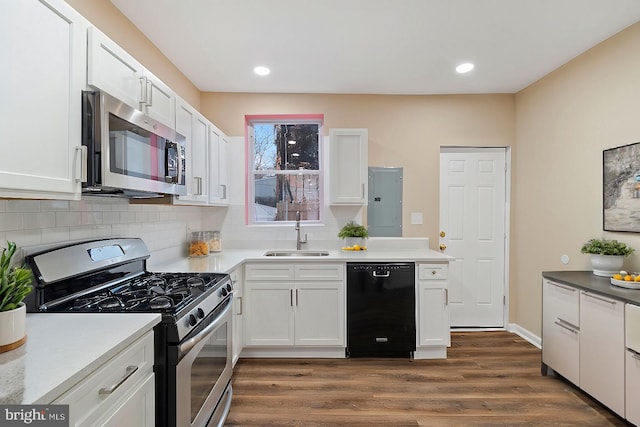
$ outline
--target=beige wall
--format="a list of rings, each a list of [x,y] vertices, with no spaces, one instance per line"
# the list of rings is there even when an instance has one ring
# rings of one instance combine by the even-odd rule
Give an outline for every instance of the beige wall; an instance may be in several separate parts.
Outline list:
[[[517,314],[512,320],[534,333],[541,334],[541,272],[547,270],[588,270],[588,256],[579,253],[582,243],[592,237],[616,238],[631,244],[640,251],[640,235],[632,233],[604,233],[602,229],[602,150],[640,141],[640,23],[631,27],[599,45],[517,94],[516,99],[516,129],[517,151],[514,158],[514,175],[512,241],[512,291],[516,294],[511,300]],[[640,270],[640,253],[635,253],[626,263],[627,269]],[[570,255],[569,265],[564,265],[559,261],[562,254]]]
[[[110,38],[134,57],[155,75],[172,88],[180,96],[197,109],[200,107],[200,91],[178,69],[174,64],[170,62],[150,40],[145,36],[108,0],[64,0]]]
[[[291,114],[320,113],[325,115],[325,134],[332,128],[346,127],[355,128],[367,128],[369,133],[369,165],[374,166],[404,167],[403,212],[403,236],[408,237],[430,237],[432,249],[438,242],[439,146],[513,146],[515,138],[515,120],[514,95],[393,96],[385,95],[351,95],[203,93],[201,100],[202,113],[229,135],[239,136],[244,134],[244,114]],[[424,216],[424,225],[410,225],[411,212],[422,212]]]
[[[370,143],[369,161],[372,166],[402,166],[405,174],[404,236],[429,236],[434,247],[438,231],[438,152],[440,146],[509,146],[513,148],[510,271],[511,320],[539,336],[541,328],[541,270],[588,269],[588,257],[579,253],[580,245],[589,238],[603,235],[630,243],[640,251],[640,235],[629,233],[602,233],[602,150],[640,140],[640,34],[640,24],[635,25],[587,52],[516,95],[400,96],[240,94],[230,93],[201,93],[108,0],[65,0],[129,52],[229,135],[243,135],[243,116],[250,114],[324,113],[326,127],[365,127],[369,129]],[[409,225],[410,212],[423,212],[425,223],[421,226]],[[626,269],[640,271],[640,252],[627,260]],[[569,254],[571,261],[567,266],[560,263],[561,254]]]

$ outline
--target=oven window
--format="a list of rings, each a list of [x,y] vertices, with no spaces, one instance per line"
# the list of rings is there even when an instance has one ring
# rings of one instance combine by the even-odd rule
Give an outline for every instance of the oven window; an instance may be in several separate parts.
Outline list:
[[[167,152],[167,146],[171,142],[164,138],[132,124],[112,114],[109,115],[110,168],[113,173],[164,182],[166,178],[164,174],[173,172],[176,177],[178,172],[171,170],[173,166],[177,169],[178,154],[175,149],[171,152]],[[165,167],[165,155],[173,155],[172,164]]]
[[[196,357],[191,369],[191,421],[192,423],[224,370],[227,362],[227,349],[228,323],[224,323],[211,337],[204,346]]]

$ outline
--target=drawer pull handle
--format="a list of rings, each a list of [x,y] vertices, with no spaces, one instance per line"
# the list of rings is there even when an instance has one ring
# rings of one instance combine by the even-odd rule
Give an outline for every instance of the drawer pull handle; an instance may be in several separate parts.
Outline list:
[[[118,388],[130,377],[138,370],[138,366],[127,366],[125,374],[123,378],[117,383],[109,387],[101,388],[98,393],[100,395],[107,395],[111,394]]]
[[[554,321],[555,324],[575,334],[576,334],[579,332],[574,329],[570,327],[565,325],[559,321],[555,320],[557,321]]]
[[[572,287],[566,286],[553,282],[547,281],[548,284],[571,292],[575,292],[577,289]]]
[[[616,301],[610,300],[609,299],[600,297],[586,292],[582,292],[583,295],[597,300],[611,304],[613,306],[617,305],[616,304]]]

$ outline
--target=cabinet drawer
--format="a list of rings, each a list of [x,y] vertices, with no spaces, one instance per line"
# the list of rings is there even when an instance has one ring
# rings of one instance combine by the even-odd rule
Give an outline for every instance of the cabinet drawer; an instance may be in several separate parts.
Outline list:
[[[579,304],[579,290],[576,288],[544,279],[543,292],[544,308],[543,306],[544,315],[550,318],[559,319],[570,324],[578,329],[580,325]]]
[[[101,417],[120,401],[122,397],[132,390],[139,381],[152,374],[154,359],[154,339],[153,332],[149,332],[144,336],[110,360],[73,388],[52,403],[70,405],[70,425],[74,426],[91,424],[97,417]]]
[[[311,265],[295,265],[295,279],[298,280],[331,281],[343,281],[345,266],[341,264],[313,264]]]
[[[640,407],[637,403],[638,396],[640,395],[640,355],[635,352],[627,350],[626,353],[626,366],[625,370],[626,374],[625,383],[626,412],[625,415],[626,419],[635,425],[640,425]]]
[[[279,281],[284,280],[294,280],[294,266],[289,264],[283,264],[273,263],[271,264],[248,264],[245,268],[245,280]]]
[[[629,304],[625,304],[625,320],[626,334],[625,341],[626,347],[640,353],[640,306]]]
[[[448,272],[448,268],[447,264],[418,264],[418,280],[442,280],[447,278]]]

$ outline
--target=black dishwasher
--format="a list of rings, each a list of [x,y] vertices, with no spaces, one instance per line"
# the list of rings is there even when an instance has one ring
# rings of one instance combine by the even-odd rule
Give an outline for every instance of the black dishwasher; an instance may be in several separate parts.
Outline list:
[[[411,357],[416,348],[415,305],[415,263],[347,263],[347,346],[346,355],[350,357]]]

